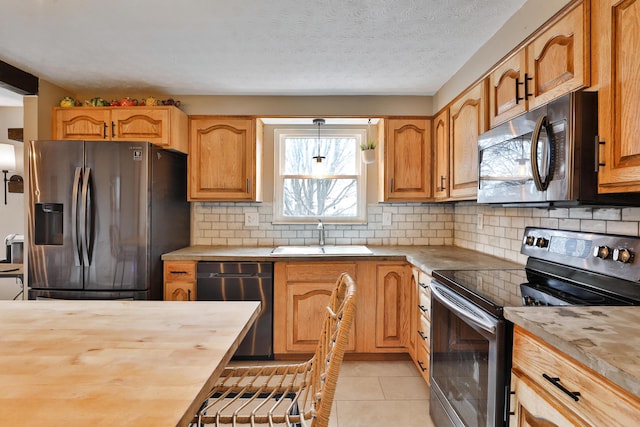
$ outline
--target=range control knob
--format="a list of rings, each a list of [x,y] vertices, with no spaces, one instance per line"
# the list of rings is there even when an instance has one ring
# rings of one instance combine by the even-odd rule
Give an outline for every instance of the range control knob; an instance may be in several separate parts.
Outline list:
[[[540,248],[544,248],[548,247],[549,241],[549,240],[542,237],[538,237],[536,241],[536,246]]]
[[[529,246],[533,246],[536,240],[534,236],[530,235],[527,235],[525,239],[525,245]]]
[[[594,246],[593,256],[598,258],[605,259],[609,258],[611,255],[611,250],[609,247],[605,246],[596,246],[595,248]]]
[[[613,260],[626,264],[632,262],[634,258],[634,253],[629,250],[630,249],[622,248],[616,248],[613,252]]]

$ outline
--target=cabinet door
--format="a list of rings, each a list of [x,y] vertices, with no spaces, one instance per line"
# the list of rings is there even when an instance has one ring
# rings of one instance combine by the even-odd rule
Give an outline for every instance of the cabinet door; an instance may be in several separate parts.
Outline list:
[[[529,87],[529,82],[525,81],[526,51],[523,48],[511,57],[503,62],[490,74],[489,78],[490,128],[509,120],[527,110],[527,103],[525,93],[525,86]]]
[[[98,107],[80,107],[78,108],[54,108],[53,113],[53,138],[57,140],[110,140],[111,130],[107,127],[110,122],[110,109]]]
[[[172,282],[165,282],[164,291],[164,301],[196,301],[196,283],[194,282],[170,281]]]
[[[541,390],[525,376],[521,376],[518,372],[512,371],[512,390],[515,394],[511,400],[510,409],[511,416],[509,425],[513,425],[516,427],[565,427],[584,426],[589,425],[574,414],[550,396],[546,395],[543,390]]]
[[[437,200],[446,200],[449,196],[449,110],[445,109],[435,117],[433,124],[434,156],[434,198]]]
[[[254,121],[250,118],[213,118],[204,116],[192,118],[190,122],[189,175],[189,200],[196,200],[226,201],[255,200],[256,196],[255,190],[256,148],[254,129]]]
[[[423,119],[402,120],[398,119],[388,119],[387,124],[387,136],[384,145],[384,166],[385,170],[384,191],[384,201],[427,201],[431,196],[431,155],[432,151],[430,121]]]
[[[409,327],[408,315],[409,285],[407,269],[406,265],[377,265],[376,294],[376,333],[375,340],[377,348],[400,347],[406,346]]]
[[[356,268],[354,263],[290,262],[277,262],[274,266],[274,354],[279,355],[297,353],[313,353],[316,349],[327,307],[337,279],[342,272],[348,272],[358,285],[356,274]],[[357,317],[346,349],[353,352],[356,348],[356,331]]]
[[[169,109],[134,107],[129,108],[125,107],[121,107],[112,109],[111,118],[111,131],[113,140],[138,141],[145,141],[162,146],[168,146],[170,142],[170,136],[169,132],[170,124]]]
[[[598,0],[593,2],[594,31],[592,37],[595,47],[595,53],[598,63],[599,95],[598,105],[600,141],[604,143],[600,149],[600,163],[605,165],[599,169],[599,193],[640,192],[640,144],[637,139],[640,134],[640,102],[640,81],[637,74],[640,69],[640,55],[634,54],[640,44],[640,0],[619,1],[615,0]]]
[[[590,52],[589,37],[590,23],[589,8],[581,1],[576,7],[527,45],[527,69],[528,77],[533,78],[527,86],[531,94],[528,98],[528,108],[532,109],[544,104],[557,97],[583,87],[589,86],[590,80]]]
[[[478,136],[485,131],[487,122],[486,115],[486,79],[481,82],[463,94],[450,108],[450,197],[454,199],[475,199],[477,195],[478,165]]]

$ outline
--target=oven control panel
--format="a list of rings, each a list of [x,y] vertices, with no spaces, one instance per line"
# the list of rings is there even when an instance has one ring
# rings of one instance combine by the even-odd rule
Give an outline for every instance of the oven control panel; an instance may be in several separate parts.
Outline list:
[[[560,230],[532,227],[526,227],[521,247],[521,253],[528,256],[571,266],[636,282],[640,282],[640,262],[635,254],[640,254],[640,237],[589,233],[566,230]]]

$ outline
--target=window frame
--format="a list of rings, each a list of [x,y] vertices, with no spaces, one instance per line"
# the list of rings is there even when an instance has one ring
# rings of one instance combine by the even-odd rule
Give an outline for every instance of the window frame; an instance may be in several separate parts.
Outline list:
[[[274,181],[273,204],[273,224],[316,224],[319,219],[328,224],[367,224],[367,185],[366,166],[362,163],[360,155],[360,144],[365,142],[367,137],[367,129],[363,127],[347,127],[343,126],[331,128],[322,127],[320,139],[341,137],[346,138],[355,138],[356,150],[356,175],[322,175],[322,179],[341,178],[351,178],[356,180],[357,194],[356,208],[357,212],[356,216],[350,217],[313,216],[299,217],[283,216],[283,191],[285,179],[294,177],[298,178],[313,179],[313,175],[284,174],[284,157],[285,153],[284,146],[286,138],[310,138],[317,139],[318,129],[314,127],[289,128],[274,128]]]

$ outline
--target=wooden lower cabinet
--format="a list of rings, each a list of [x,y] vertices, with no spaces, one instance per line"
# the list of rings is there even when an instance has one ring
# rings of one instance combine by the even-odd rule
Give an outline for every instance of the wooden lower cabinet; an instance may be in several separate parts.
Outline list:
[[[347,262],[308,262],[284,261],[274,263],[274,352],[277,358],[286,358],[293,357],[297,354],[308,354],[314,351],[319,337],[326,306],[331,292],[339,275],[343,272],[349,273],[356,282],[357,313],[347,352],[356,353],[406,353],[409,330],[409,291],[411,271],[409,265],[403,262],[385,262],[369,261]]]
[[[406,352],[407,337],[409,329],[409,320],[408,309],[410,298],[409,270],[407,264],[377,264],[376,269],[376,291],[375,348],[401,349]]]
[[[521,426],[605,426],[609,427],[637,425],[640,412],[640,398],[612,383],[607,379],[516,325],[514,332],[513,358],[510,411],[512,416],[510,425]]]
[[[275,262],[274,267],[274,352],[276,356],[289,355],[297,353],[309,354],[315,351],[331,293],[340,274],[347,271],[357,283],[357,271],[356,264],[352,262]],[[358,327],[358,319],[361,313],[356,313],[356,321],[346,350],[352,352],[357,350]],[[361,296],[360,289],[356,288],[358,303]]]
[[[562,407],[555,399],[551,398],[539,388],[529,378],[518,373],[512,373],[511,387],[514,394],[510,402],[511,414],[510,425],[522,427],[543,427],[578,426],[589,425],[571,412]]]
[[[431,280],[431,276],[418,269],[418,279],[416,283],[416,298],[414,315],[416,324],[415,336],[417,341],[416,346],[416,355],[414,359],[415,364],[425,381],[429,384],[430,348],[430,335],[431,319],[430,315],[431,305],[431,297],[429,284]]]
[[[196,261],[164,261],[164,301],[194,301],[197,299],[196,290]]]

